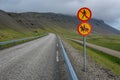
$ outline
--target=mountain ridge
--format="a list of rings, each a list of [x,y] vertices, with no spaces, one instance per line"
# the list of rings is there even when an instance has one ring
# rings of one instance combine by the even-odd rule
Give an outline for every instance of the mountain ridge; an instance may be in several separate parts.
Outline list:
[[[14,13],[2,11],[0,10],[0,29],[4,27],[5,28],[9,27],[16,30],[21,31],[23,30],[23,32],[27,30],[28,31],[33,31],[33,29],[38,29],[36,28],[44,29],[45,27],[56,28],[54,27],[59,27],[69,30],[67,29],[71,29],[76,30],[77,26],[80,22],[80,20],[79,22],[76,16],[73,16],[67,15],[52,13],[46,13],[30,12],[18,13]],[[116,35],[120,34],[120,31],[118,30],[117,30],[104,22],[104,21],[96,19],[92,19],[88,22],[92,25],[93,29],[92,33],[95,34],[109,34]],[[2,24],[4,23],[4,25],[1,25]],[[5,25],[8,24],[7,26]]]

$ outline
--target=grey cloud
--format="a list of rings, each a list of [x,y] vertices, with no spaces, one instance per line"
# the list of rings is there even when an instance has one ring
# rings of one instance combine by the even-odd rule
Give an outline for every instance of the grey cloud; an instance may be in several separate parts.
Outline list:
[[[102,19],[109,22],[114,21],[120,18],[120,14],[119,16],[120,12],[119,10],[120,6],[120,0],[96,0],[92,1],[94,0],[90,0],[84,4],[86,5],[92,9],[93,11],[93,17],[97,18]]]
[[[84,4],[84,6],[87,6],[92,9],[93,14],[93,18],[96,18],[104,20],[106,22],[116,28],[120,30],[120,26],[119,28],[120,24],[120,9],[119,11],[120,7],[120,0],[87,0]]]

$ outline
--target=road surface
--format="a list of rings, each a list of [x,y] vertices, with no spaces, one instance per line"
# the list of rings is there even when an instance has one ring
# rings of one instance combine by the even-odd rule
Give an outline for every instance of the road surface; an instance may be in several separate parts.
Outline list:
[[[0,80],[57,80],[58,74],[56,72],[56,65],[59,60],[58,57],[56,57],[58,54],[57,47],[55,46],[58,46],[56,36],[54,34],[50,34],[47,36],[43,37],[36,40],[25,43],[14,47],[3,50],[0,51]],[[57,51],[57,55],[56,53]]]
[[[110,55],[120,58],[120,52],[118,51],[107,48],[100,46],[92,44],[86,42],[86,45],[91,48],[98,50]],[[72,40],[81,44],[83,44],[83,41],[73,39],[69,39]]]

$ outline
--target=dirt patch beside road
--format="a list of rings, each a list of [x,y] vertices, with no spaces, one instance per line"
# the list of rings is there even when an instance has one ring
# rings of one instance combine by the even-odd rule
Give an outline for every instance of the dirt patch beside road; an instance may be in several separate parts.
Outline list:
[[[72,64],[78,76],[79,80],[120,80],[120,78],[113,73],[108,69],[105,68],[94,62],[94,60],[87,56],[87,72],[84,72],[83,69],[83,53],[77,50],[70,45],[68,43],[64,42],[64,45],[68,53],[68,55],[70,58]]]

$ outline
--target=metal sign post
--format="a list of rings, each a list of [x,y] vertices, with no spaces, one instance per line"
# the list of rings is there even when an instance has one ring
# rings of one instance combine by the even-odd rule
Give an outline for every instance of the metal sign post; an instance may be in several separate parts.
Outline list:
[[[78,33],[83,36],[83,46],[84,52],[83,50],[84,54],[84,61],[83,68],[86,73],[86,36],[87,36],[91,33],[92,29],[92,27],[87,21],[91,19],[92,13],[90,9],[85,7],[84,7],[80,9],[79,8],[77,15],[78,19],[82,22],[78,25],[77,29]]]
[[[86,37],[84,35],[83,40],[84,52],[84,67],[83,65],[84,68],[85,73],[86,71]]]

